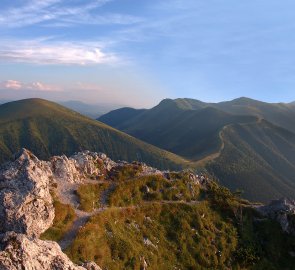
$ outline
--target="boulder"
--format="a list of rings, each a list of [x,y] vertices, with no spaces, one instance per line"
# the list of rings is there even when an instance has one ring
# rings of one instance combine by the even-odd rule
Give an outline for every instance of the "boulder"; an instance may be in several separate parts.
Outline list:
[[[53,203],[49,188],[52,175],[51,169],[46,162],[41,161],[28,150],[22,149],[15,157],[14,161],[4,164],[0,169],[0,232],[12,231],[25,234],[29,236],[38,236],[51,226],[54,218],[54,210]]]
[[[15,270],[22,269],[33,270],[37,269],[50,270],[98,270],[102,270],[94,263],[89,263],[84,267],[75,265],[61,250],[61,249],[57,243],[50,241],[45,241],[37,239],[31,239],[26,235],[13,232],[8,232],[0,236],[1,247],[0,256],[0,270]]]

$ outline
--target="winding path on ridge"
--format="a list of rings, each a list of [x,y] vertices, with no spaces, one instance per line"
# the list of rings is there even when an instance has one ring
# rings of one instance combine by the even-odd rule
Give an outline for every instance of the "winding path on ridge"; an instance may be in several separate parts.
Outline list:
[[[82,227],[87,223],[90,217],[101,212],[106,209],[106,203],[108,197],[102,196],[101,203],[102,207],[98,208],[91,212],[82,211],[78,209],[79,205],[79,198],[76,192],[78,188],[81,184],[96,184],[101,182],[93,180],[87,179],[81,183],[71,183],[64,181],[58,183],[57,195],[60,201],[64,204],[70,205],[74,208],[76,216],[71,228],[58,243],[63,251],[64,250],[69,247],[76,237],[79,230]],[[106,191],[106,196],[112,191],[107,189]],[[111,184],[110,189],[114,187]]]
[[[108,209],[116,209],[120,210],[125,209],[136,208],[139,206],[132,205],[123,207],[119,207],[113,206],[109,207],[107,204],[107,200],[109,195],[115,188],[115,184],[111,183],[109,187],[103,192],[100,199],[102,207],[98,208],[91,212],[82,211],[78,209],[79,205],[79,199],[75,192],[80,185],[89,183],[93,184],[96,183],[100,183],[101,181],[90,180],[86,180],[85,182],[77,184],[78,183],[65,183],[59,184],[58,189],[58,196],[61,202],[65,204],[68,204],[74,207],[76,218],[73,223],[71,228],[58,243],[63,251],[66,249],[72,244],[76,237],[80,228],[84,226],[88,222],[91,217],[104,211]],[[194,205],[200,203],[200,201],[193,201],[189,202],[183,201],[151,201],[149,202],[144,202],[140,205],[147,205],[155,203],[166,204],[179,204]],[[108,182],[107,180],[103,182]]]
[[[224,140],[223,137],[223,133],[231,124],[227,125],[226,125],[218,132],[219,139],[221,143],[220,147],[218,151],[207,156],[195,162],[195,165],[198,166],[202,167],[203,166],[207,163],[216,159],[220,156],[225,146]]]
[[[224,150],[225,144],[224,140],[223,135],[226,129],[230,127],[235,124],[227,124],[229,125],[225,125],[219,132],[218,135],[221,143],[220,147],[217,152],[210,154],[199,160],[194,163],[196,165],[194,166],[200,167],[204,166],[207,163],[213,161],[218,158],[219,158],[223,150]],[[240,125],[258,124],[262,122],[263,118],[259,117],[258,116],[255,122],[241,123],[237,123]]]

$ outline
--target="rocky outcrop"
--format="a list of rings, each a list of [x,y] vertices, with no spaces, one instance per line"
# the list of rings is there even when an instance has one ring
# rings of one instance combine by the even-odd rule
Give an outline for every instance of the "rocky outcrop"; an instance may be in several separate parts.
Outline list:
[[[91,262],[86,263],[82,266],[78,266],[73,263],[69,259],[61,250],[60,246],[56,242],[39,240],[38,238],[31,239],[26,235],[13,232],[8,232],[0,236],[0,270],[17,270],[21,269],[28,270],[89,270],[102,270],[95,263]]]
[[[49,190],[50,182],[50,178],[52,174],[50,168],[46,162],[39,161],[34,155],[27,150],[23,149],[16,157],[15,161],[5,164],[0,170],[0,232],[12,231],[30,236],[38,236],[52,225],[54,217],[54,209],[51,195]]]
[[[80,173],[77,169],[77,165],[75,160],[67,158],[65,155],[61,155],[63,156],[55,156],[51,159],[49,164],[52,170],[55,179],[62,181],[70,182],[71,183],[82,182],[83,179],[80,177]]]
[[[13,232],[8,232],[1,237],[1,242],[0,263],[0,269],[9,269],[13,270],[20,269],[40,269],[49,270],[56,269],[81,270],[86,268],[74,265],[62,251],[57,243],[49,241],[44,241],[37,239],[29,239],[28,236],[21,234],[17,234]]]
[[[57,182],[57,176],[66,181],[73,181],[81,172],[76,167],[75,159],[71,161],[65,157],[56,158],[53,162],[45,162],[40,160],[26,149],[22,149],[15,157],[15,160],[7,163],[0,168],[0,233],[0,270],[37,270],[41,269],[50,270],[102,270],[94,263],[90,262],[80,266],[75,265],[62,251],[60,247],[57,243],[50,241],[45,241],[38,239],[39,235],[51,226],[54,218],[54,212],[53,201],[50,192],[50,187]]]
[[[64,155],[60,156],[56,156],[52,157],[49,164],[53,173],[54,177],[59,181],[66,181],[72,183],[82,183],[85,179],[93,177],[97,178],[101,177],[102,178],[106,176],[108,171],[110,171],[113,167],[117,166],[117,163],[108,158],[105,154],[87,151],[83,151],[75,154],[69,158]]]
[[[258,210],[263,215],[275,220],[279,222],[283,231],[287,233],[295,235],[295,200],[292,200],[284,198],[285,199],[276,200],[272,201],[269,205],[259,207]]]

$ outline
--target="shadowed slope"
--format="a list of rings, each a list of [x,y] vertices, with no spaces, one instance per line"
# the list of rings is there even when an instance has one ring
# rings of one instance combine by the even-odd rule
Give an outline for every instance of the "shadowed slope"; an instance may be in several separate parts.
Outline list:
[[[233,123],[254,122],[257,118],[250,116],[235,116],[210,107],[203,108],[196,110],[190,109],[202,106],[202,103],[191,104],[181,101],[177,102],[167,99],[162,101],[159,105],[149,110],[142,112],[138,112],[138,115],[131,117],[126,122],[118,121],[115,127],[120,129],[129,134],[147,142],[192,160],[197,160],[215,152],[218,152],[221,146],[221,142],[219,136],[219,131],[226,125]],[[117,119],[121,114],[117,112]],[[102,121],[108,117],[100,118]],[[105,123],[110,123],[110,120]]]
[[[197,100],[189,99],[163,100],[160,104],[153,108],[137,114],[131,118],[119,121],[116,127],[138,138],[189,159],[196,161],[198,166],[203,166],[210,163],[207,167],[227,186],[233,189],[243,189],[245,192],[244,196],[251,199],[264,201],[285,196],[295,196],[295,167],[295,132],[295,107],[293,103],[288,104],[282,103],[274,104],[262,102],[246,98],[240,98],[232,101],[217,103],[205,103]]]
[[[207,168],[212,172],[220,179],[222,183],[234,190],[241,189],[245,191],[245,196],[251,199],[265,201],[286,196],[293,197],[295,193],[295,134],[281,128],[277,127],[266,121],[262,120],[261,122],[246,124],[240,124],[230,125],[225,128],[222,134],[224,144],[224,148],[221,155],[213,162],[208,164]]]

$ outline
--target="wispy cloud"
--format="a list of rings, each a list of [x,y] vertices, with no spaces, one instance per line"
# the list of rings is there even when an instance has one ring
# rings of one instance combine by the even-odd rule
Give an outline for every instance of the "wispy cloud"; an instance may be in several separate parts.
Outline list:
[[[59,65],[76,65],[111,64],[118,64],[123,61],[113,53],[104,53],[101,44],[93,42],[86,43],[52,42],[43,42],[42,40],[24,41],[7,40],[2,42],[0,50],[0,60],[10,62],[28,63],[48,65],[52,64]]]
[[[63,27],[85,24],[132,24],[141,21],[141,18],[134,16],[123,14],[112,13],[108,14],[97,14],[96,10],[112,0],[80,0],[70,3],[72,5],[67,5],[67,2],[60,0],[28,0],[26,4],[17,8],[13,7],[0,11],[0,26],[9,27],[22,27],[30,25],[39,24],[44,26]]]
[[[29,83],[23,82],[16,80],[8,80],[0,82],[0,89],[3,90],[22,90],[41,91],[46,91],[50,92],[54,91],[61,91],[61,89],[59,86],[51,85],[40,82],[31,82]]]

